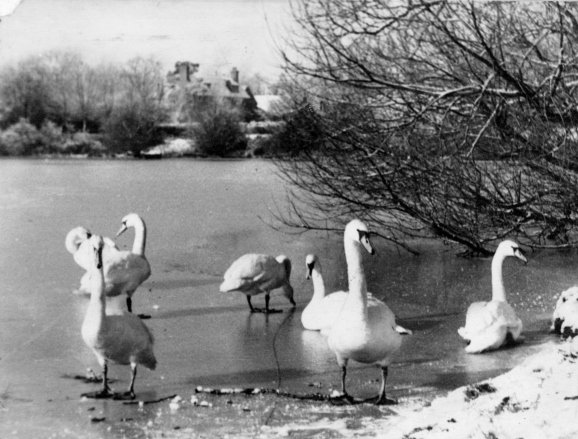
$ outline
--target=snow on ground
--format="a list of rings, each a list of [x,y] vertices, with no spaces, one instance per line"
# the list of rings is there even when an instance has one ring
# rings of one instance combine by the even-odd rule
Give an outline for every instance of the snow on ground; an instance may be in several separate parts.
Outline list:
[[[561,343],[555,342],[546,343],[541,350],[507,373],[492,379],[473,385],[462,387],[434,400],[429,406],[417,408],[402,404],[392,409],[398,414],[381,420],[361,421],[363,428],[352,430],[346,428],[340,421],[302,425],[286,425],[280,428],[262,430],[263,437],[296,437],[317,430],[327,432],[332,431],[339,437],[364,437],[416,439],[445,439],[488,438],[511,439],[578,438],[578,360],[570,353],[578,350],[578,341]]]

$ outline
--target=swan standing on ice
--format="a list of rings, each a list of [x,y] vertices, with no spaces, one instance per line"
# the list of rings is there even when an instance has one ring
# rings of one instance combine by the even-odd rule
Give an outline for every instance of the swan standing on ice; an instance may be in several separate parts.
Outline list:
[[[137,365],[140,364],[154,371],[157,362],[153,352],[153,336],[143,322],[135,314],[125,313],[110,315],[106,315],[105,284],[102,259],[103,239],[99,236],[93,235],[88,241],[93,251],[92,255],[91,280],[91,293],[90,300],[82,326],[82,337],[87,346],[93,350],[103,371],[102,391],[86,393],[81,396],[93,398],[104,398],[113,397],[123,399],[135,399],[134,386],[137,370]],[[131,378],[128,391],[119,395],[115,395],[108,386],[107,380],[108,360],[124,365],[131,364]]]
[[[270,293],[273,289],[282,288],[283,294],[290,302],[294,308],[296,304],[293,298],[293,289],[290,283],[291,263],[289,259],[284,255],[277,256],[277,258],[268,255],[260,254],[245,254],[233,262],[224,275],[224,280],[220,286],[220,292],[233,292],[237,291],[246,295],[251,312],[262,312],[266,313],[281,312],[269,308]],[[255,308],[251,302],[251,296],[255,295],[265,293],[265,309]]]
[[[507,302],[502,273],[503,263],[506,257],[515,257],[526,263],[528,262],[518,244],[510,240],[505,240],[500,243],[493,257],[491,266],[492,284],[492,300],[488,302],[475,302],[470,305],[467,312],[465,326],[458,329],[459,335],[469,343],[465,350],[468,353],[477,353],[498,348],[510,341],[521,341],[522,323],[511,306]]]
[[[574,337],[578,332],[578,286],[574,286],[561,293],[557,301],[555,309],[553,313],[551,331],[555,333],[561,334],[565,337],[571,336]]]
[[[132,251],[119,250],[111,239],[105,239],[105,246],[103,252],[103,257],[105,284],[105,293],[107,297],[115,297],[126,293],[126,303],[128,311],[132,313],[132,296],[136,290],[151,274],[150,264],[145,256],[146,234],[146,226],[142,218],[137,213],[132,213],[125,216],[122,220],[122,225],[116,236],[119,236],[132,226],[135,230],[135,236]],[[78,227],[68,232],[66,244],[69,251],[75,247],[79,241],[75,236],[82,236],[82,228]],[[91,275],[88,271],[81,279],[81,284],[77,293],[86,295],[90,295]],[[86,246],[80,243],[74,256],[78,264],[82,266],[88,258]]]
[[[378,404],[388,404],[396,402],[387,398],[385,389],[389,365],[402,344],[402,333],[411,333],[396,324],[395,316],[388,306],[382,301],[368,297],[365,274],[363,268],[361,250],[362,246],[371,254],[375,253],[370,241],[369,232],[366,225],[356,218],[347,224],[344,234],[344,244],[347,267],[349,287],[349,292],[340,313],[328,333],[328,345],[335,354],[342,371],[341,383],[343,398],[348,401],[352,401],[346,390],[346,369],[349,360],[354,360],[362,363],[379,365],[382,372],[382,379],[380,391],[374,402]]]
[[[307,279],[312,279],[313,285],[313,295],[310,301],[301,314],[301,318],[302,326],[308,330],[322,330],[330,327],[337,317],[342,307],[347,296],[347,292],[339,291],[326,295],[325,287],[322,272],[322,268],[319,259],[316,255],[310,254],[306,256]]]

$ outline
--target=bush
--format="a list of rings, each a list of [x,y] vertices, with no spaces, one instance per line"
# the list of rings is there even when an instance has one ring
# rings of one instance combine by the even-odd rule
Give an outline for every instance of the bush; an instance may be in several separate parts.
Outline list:
[[[105,148],[101,142],[96,139],[94,135],[84,132],[79,132],[74,134],[64,142],[61,148],[61,152],[64,154],[86,154],[94,156],[104,155],[105,151]]]
[[[162,143],[162,137],[156,126],[162,119],[158,112],[153,109],[141,108],[137,106],[126,105],[115,110],[106,122],[104,126],[105,135],[104,140],[106,146],[116,152],[131,152],[136,156],[140,156],[141,151],[151,146]]]
[[[205,112],[200,116],[200,122],[193,128],[192,135],[200,153],[208,155],[226,156],[236,151],[245,150],[247,143],[244,133],[240,127],[240,116],[233,110],[222,107],[216,107]]]
[[[43,152],[44,140],[40,131],[26,119],[20,119],[17,123],[10,126],[0,134],[0,154],[4,155],[17,156],[37,154]]]

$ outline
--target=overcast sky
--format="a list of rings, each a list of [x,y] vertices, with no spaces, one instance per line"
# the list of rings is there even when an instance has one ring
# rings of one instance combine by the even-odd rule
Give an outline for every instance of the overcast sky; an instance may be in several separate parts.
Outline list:
[[[74,50],[80,51],[86,61],[93,63],[102,61],[123,62],[135,56],[155,56],[169,71],[177,60],[201,63],[201,73],[228,72],[232,66],[238,67],[242,74],[260,73],[268,77],[276,77],[279,72],[277,68],[280,62],[276,47],[281,41],[290,23],[289,0],[23,0],[12,15],[2,18],[0,25],[0,66],[13,63],[23,58],[53,49]]]

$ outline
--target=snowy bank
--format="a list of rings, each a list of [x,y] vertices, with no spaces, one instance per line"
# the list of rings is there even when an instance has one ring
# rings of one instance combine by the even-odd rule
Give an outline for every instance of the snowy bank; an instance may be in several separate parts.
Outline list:
[[[329,422],[322,425],[287,425],[282,428],[266,433],[292,437],[311,429],[333,430],[342,437],[381,437],[391,439],[444,439],[489,438],[510,439],[574,438],[578,437],[578,361],[569,351],[576,352],[577,344],[553,342],[545,343],[540,351],[509,372],[495,378],[472,385],[461,387],[435,400],[426,407],[413,407],[409,404],[390,407],[396,414],[380,420],[361,420],[363,427],[352,432],[338,422]]]

